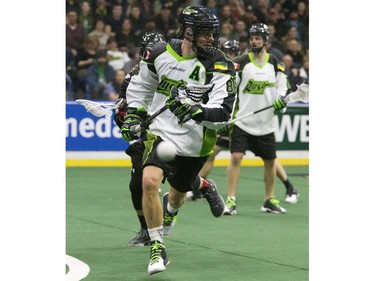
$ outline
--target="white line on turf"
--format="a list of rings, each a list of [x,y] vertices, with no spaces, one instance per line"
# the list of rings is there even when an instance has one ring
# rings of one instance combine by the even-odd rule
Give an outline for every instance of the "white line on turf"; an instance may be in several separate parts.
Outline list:
[[[66,255],[66,263],[69,267],[69,271],[66,275],[66,281],[77,281],[81,280],[87,276],[89,274],[90,268],[87,264],[83,262],[78,259],[68,255]]]

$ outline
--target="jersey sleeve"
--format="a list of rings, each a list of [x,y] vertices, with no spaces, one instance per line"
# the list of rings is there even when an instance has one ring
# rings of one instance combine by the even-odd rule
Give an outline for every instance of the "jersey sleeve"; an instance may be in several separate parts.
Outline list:
[[[209,82],[214,85],[213,90],[209,94],[207,103],[200,105],[203,109],[204,113],[202,124],[203,125],[211,129],[217,129],[223,126],[217,126],[217,122],[227,122],[231,117],[231,115],[235,98],[236,86],[235,68],[233,62],[225,58],[225,56],[221,53],[207,70],[211,79]]]
[[[157,44],[151,49],[147,49],[145,57],[146,58],[139,63],[139,70],[137,74],[132,77],[127,90],[126,95],[129,108],[130,107],[138,108],[142,107],[147,109],[152,102],[156,89],[159,83],[159,79],[154,66],[154,62],[157,56],[162,53],[165,46],[164,42],[160,42],[162,43]]]

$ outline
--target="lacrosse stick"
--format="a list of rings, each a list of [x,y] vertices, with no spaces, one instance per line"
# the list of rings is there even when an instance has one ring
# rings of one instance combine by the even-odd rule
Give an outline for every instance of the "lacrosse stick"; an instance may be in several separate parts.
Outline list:
[[[97,117],[107,116],[111,116],[113,111],[114,110],[118,109],[118,105],[117,104],[109,103],[101,103],[83,99],[79,99],[75,101],[81,105],[85,107],[86,110],[92,114]]]
[[[297,89],[296,91],[291,93],[287,96],[284,98],[282,98],[284,102],[288,103],[301,102],[307,103],[309,100],[309,88],[308,84],[302,83],[301,85],[297,85]],[[247,114],[238,118],[229,121],[225,124],[228,125],[234,123],[238,121],[256,114],[263,111],[275,107],[272,105],[266,107],[253,112],[250,112]]]

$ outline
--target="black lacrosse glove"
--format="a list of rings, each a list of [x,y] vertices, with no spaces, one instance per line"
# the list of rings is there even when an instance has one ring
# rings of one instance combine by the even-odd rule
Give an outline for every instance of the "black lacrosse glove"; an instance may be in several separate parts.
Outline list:
[[[140,126],[142,122],[144,117],[147,116],[147,112],[141,109],[142,110],[138,110],[135,108],[128,108],[127,110],[127,114],[125,118],[124,123],[121,128],[121,134],[124,140],[128,141],[129,142],[137,139],[143,137],[145,133],[145,129]]]
[[[202,121],[201,118],[203,118],[203,111],[201,107],[196,105],[191,105],[186,102],[186,93],[183,87],[176,88],[178,87],[172,87],[169,95],[166,100],[166,104],[171,112],[179,119],[178,124],[182,124],[186,122],[191,119],[198,121]]]

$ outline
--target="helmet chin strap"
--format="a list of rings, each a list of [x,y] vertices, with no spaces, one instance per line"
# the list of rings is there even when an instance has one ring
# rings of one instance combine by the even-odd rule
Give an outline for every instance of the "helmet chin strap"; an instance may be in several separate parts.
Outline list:
[[[265,46],[265,43],[263,46],[255,48],[256,47],[252,47],[250,46],[251,51],[256,54],[259,54],[261,51]]]

